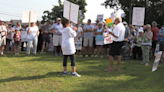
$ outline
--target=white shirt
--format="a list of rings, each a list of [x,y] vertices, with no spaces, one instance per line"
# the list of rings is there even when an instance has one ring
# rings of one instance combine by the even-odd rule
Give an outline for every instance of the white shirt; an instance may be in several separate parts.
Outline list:
[[[74,30],[73,31],[71,27],[65,27],[67,28],[63,28],[62,33],[62,46],[61,44],[63,55],[70,55],[75,54],[76,50],[75,48],[74,37],[76,37],[76,32]]]
[[[2,25],[0,25],[0,31],[6,31],[4,32],[1,32],[1,36],[5,36],[5,33],[6,32],[7,32],[6,26]]]
[[[114,35],[118,37],[118,38],[113,37],[113,41],[118,42],[124,41],[125,31],[125,26],[121,23],[120,23],[116,25],[114,30],[113,31]]]
[[[7,32],[7,33],[11,33],[11,34],[7,34],[7,39],[12,39],[13,38],[12,35],[11,36],[12,32],[13,29],[11,28],[10,30],[8,27]]]
[[[30,32],[27,36],[27,39],[35,39],[37,37],[37,33],[39,29],[36,25],[35,27],[30,27]],[[26,30],[28,31],[28,27]]]

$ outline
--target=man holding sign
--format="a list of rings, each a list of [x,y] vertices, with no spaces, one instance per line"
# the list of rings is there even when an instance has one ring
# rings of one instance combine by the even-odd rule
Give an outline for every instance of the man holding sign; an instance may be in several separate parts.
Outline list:
[[[113,44],[111,46],[109,53],[110,64],[110,68],[109,69],[105,69],[105,71],[109,72],[107,71],[113,71],[113,59],[116,54],[118,58],[118,63],[116,71],[119,71],[119,67],[121,62],[121,48],[123,45],[124,38],[125,34],[125,27],[122,23],[122,18],[120,17],[116,17],[115,22],[115,26],[116,24],[114,31],[113,32],[109,32],[109,35],[110,33],[113,37]]]

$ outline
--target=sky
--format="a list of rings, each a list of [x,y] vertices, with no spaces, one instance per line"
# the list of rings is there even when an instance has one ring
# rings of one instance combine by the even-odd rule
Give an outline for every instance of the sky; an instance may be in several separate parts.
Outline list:
[[[43,11],[47,10],[51,11],[51,9],[52,9],[54,5],[58,5],[58,0],[0,0],[1,3],[0,8],[0,18],[2,18],[6,20],[7,21],[11,21],[9,20],[14,19],[18,20],[22,18],[22,12],[25,11],[37,11],[38,13],[37,19],[42,21]],[[94,22],[97,18],[97,15],[100,14],[104,14],[104,18],[108,18],[110,17],[112,12],[115,10],[111,9],[108,8],[107,10],[103,5],[102,7],[101,3],[106,0],[86,0],[86,1],[88,5],[86,7],[87,12],[85,14],[85,18],[83,22],[87,22],[88,19],[90,19]],[[121,10],[119,10],[116,15],[117,16],[122,16],[120,15],[124,12]],[[60,0],[63,2],[64,2],[64,0]]]

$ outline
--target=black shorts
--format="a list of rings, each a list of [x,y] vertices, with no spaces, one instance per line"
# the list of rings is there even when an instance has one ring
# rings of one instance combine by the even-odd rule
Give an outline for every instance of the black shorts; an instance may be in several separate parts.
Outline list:
[[[152,48],[156,48],[156,45],[158,41],[153,41],[152,44]]]
[[[44,37],[43,35],[43,42],[47,42],[50,43],[50,37]]]
[[[19,46],[20,44],[20,42],[14,42],[15,47],[16,46]]]
[[[121,51],[122,47],[124,44],[124,42],[113,42],[111,46],[109,51],[109,55],[113,56],[114,58],[115,55],[120,56],[121,55]]]
[[[160,44],[159,50],[164,52],[164,41],[161,41]]]
[[[6,39],[6,42],[9,43],[10,43],[11,39]]]
[[[110,48],[111,46],[111,44],[106,44],[102,47],[106,48]]]

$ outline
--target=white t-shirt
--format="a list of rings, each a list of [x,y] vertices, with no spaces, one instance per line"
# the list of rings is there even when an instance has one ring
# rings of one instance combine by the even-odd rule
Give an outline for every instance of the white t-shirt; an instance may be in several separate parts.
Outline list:
[[[1,32],[1,36],[5,36],[5,33],[6,32],[7,32],[6,26],[2,25],[0,25],[0,31],[6,31],[4,32]]]
[[[125,26],[121,23],[120,23],[116,25],[114,30],[113,31],[114,35],[118,37],[118,38],[113,37],[113,41],[118,42],[124,41],[125,31]]]
[[[10,30],[8,27],[7,32],[7,33],[11,33],[11,34],[7,34],[7,39],[12,39],[12,35],[11,35],[13,30],[12,27]]]
[[[77,38],[82,35],[83,29],[80,27],[78,27],[77,32],[76,30],[77,34],[76,38]]]
[[[39,29],[36,25],[35,27],[30,27],[30,32],[27,36],[27,39],[35,39],[37,37],[37,33]],[[28,31],[29,28],[25,29]]]
[[[63,28],[62,33],[62,46],[61,44],[63,55],[71,55],[75,54],[76,50],[75,48],[74,37],[76,37],[76,32],[74,30],[73,31],[71,27],[65,27],[67,28]]]

